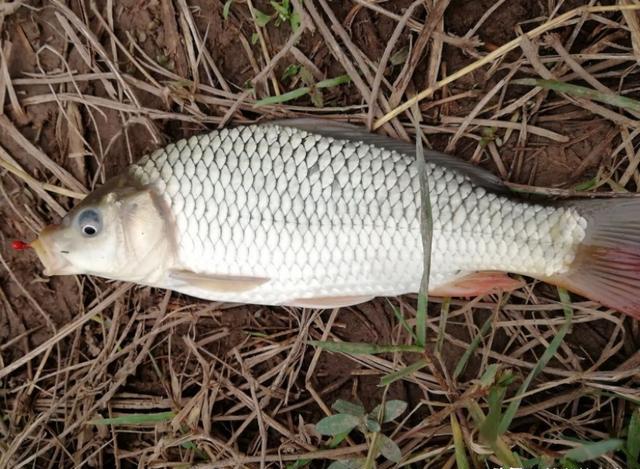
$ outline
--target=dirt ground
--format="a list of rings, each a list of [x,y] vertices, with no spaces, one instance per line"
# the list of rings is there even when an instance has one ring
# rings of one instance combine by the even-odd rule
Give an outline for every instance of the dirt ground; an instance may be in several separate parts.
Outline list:
[[[455,464],[450,413],[458,417],[473,466],[497,462],[481,438],[464,406],[471,397],[486,407],[485,395],[476,386],[491,362],[515,374],[509,397],[533,368],[564,322],[556,288],[533,281],[511,295],[452,301],[446,326],[439,332],[442,300],[429,304],[427,367],[385,388],[379,378],[416,360],[411,354],[353,355],[322,352],[307,340],[334,339],[378,344],[409,343],[410,338],[393,312],[397,306],[413,325],[415,298],[380,299],[338,311],[291,310],[284,308],[213,304],[177,294],[86,277],[44,277],[35,253],[10,249],[12,239],[31,240],[44,225],[58,221],[75,199],[51,192],[48,200],[39,185],[45,182],[78,192],[95,187],[142,155],[169,142],[226,123],[240,123],[285,116],[311,115],[352,120],[366,126],[368,103],[358,82],[323,89],[321,107],[307,96],[279,105],[255,107],[254,100],[288,91],[305,85],[302,74],[282,78],[293,65],[304,65],[316,82],[348,72],[311,12],[307,20],[316,30],[306,32],[262,80],[254,81],[294,34],[290,23],[273,19],[258,31],[251,9],[274,14],[274,6],[266,1],[180,0],[65,1],[13,1],[0,6],[2,41],[0,92],[5,107],[0,119],[0,158],[34,178],[36,183],[0,168],[0,467],[187,467],[283,466],[316,451],[327,451],[326,457],[311,456],[313,467],[326,467],[332,459],[366,457],[369,440],[356,435],[334,450],[312,428],[337,399],[357,401],[370,411],[384,399],[403,399],[412,411],[405,421],[384,426],[402,449],[403,460],[416,467],[451,467]],[[630,98],[637,97],[640,83],[631,29],[620,11],[577,15],[529,44],[534,58],[522,46],[442,87],[420,103],[427,137],[433,147],[479,163],[513,184],[563,191],[637,192],[640,175],[636,168],[637,114],[611,106],[611,114],[569,96],[543,90],[496,118],[495,114],[523,97],[531,88],[500,83],[519,77],[536,77],[541,63],[559,77],[575,74],[552,46],[556,39],[601,85]],[[505,438],[520,455],[559,458],[576,439],[592,442],[622,435],[639,397],[640,323],[574,295],[574,322],[547,369],[534,380]],[[556,16],[594,2],[507,0],[474,29],[495,1],[442,0],[415,7],[412,28],[403,28],[394,46],[381,89],[391,108],[447,76]],[[340,24],[350,41],[335,41],[369,86],[399,20],[413,1],[357,1],[305,1],[305,8],[313,7],[338,39]],[[406,90],[393,105],[394,82],[420,42],[420,30],[438,10],[438,4],[448,4],[409,76]],[[124,426],[92,424],[91,420],[125,415],[173,412],[163,422]],[[453,372],[487,319],[492,324],[457,377]],[[470,123],[453,141],[462,121],[493,91],[494,95],[477,113],[477,119],[494,119],[498,124]],[[600,458],[597,463],[611,468],[625,460],[619,451]],[[444,337],[444,348],[436,345],[438,334]],[[574,75],[576,84],[593,85]],[[386,114],[377,105],[376,120]],[[92,319],[74,323],[91,312]]]

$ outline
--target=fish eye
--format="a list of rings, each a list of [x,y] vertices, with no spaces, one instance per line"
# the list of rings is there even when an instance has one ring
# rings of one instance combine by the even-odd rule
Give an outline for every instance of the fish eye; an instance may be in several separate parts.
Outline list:
[[[78,214],[78,224],[83,235],[87,237],[92,237],[96,236],[101,231],[102,225],[100,214],[96,210],[92,209],[86,209]]]

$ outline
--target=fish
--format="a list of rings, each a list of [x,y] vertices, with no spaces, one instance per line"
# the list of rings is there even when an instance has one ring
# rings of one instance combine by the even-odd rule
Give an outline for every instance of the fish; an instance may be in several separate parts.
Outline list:
[[[419,292],[424,268],[420,219],[422,199],[415,145],[370,132],[356,125],[319,119],[298,118],[222,128],[183,139],[151,152],[93,191],[55,225],[47,226],[31,244],[49,276],[86,274],[170,290],[206,300],[276,306],[331,308],[361,304],[375,297],[390,297]],[[522,280],[511,275],[526,276],[559,286],[640,320],[640,199],[631,198],[549,201],[532,201],[517,196],[495,175],[458,157],[424,150],[432,218],[429,288],[431,296],[466,297],[512,290],[522,285]]]

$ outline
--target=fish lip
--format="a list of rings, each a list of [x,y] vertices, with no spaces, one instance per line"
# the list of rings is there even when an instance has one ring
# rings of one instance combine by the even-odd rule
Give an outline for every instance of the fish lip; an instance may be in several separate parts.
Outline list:
[[[47,276],[74,274],[73,267],[69,261],[62,256],[51,250],[49,245],[46,241],[47,234],[51,232],[55,227],[46,227],[37,239],[30,243],[30,245],[34,250],[44,268],[43,274]]]

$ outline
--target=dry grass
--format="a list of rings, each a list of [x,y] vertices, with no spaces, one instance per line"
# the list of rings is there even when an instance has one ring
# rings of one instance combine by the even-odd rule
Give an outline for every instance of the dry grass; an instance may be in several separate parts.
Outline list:
[[[342,437],[341,443],[319,435],[313,424],[334,412],[332,405],[338,398],[362,402],[368,411],[385,400],[404,400],[409,410],[381,429],[401,449],[400,467],[483,467],[523,461],[543,467],[586,459],[605,467],[631,467],[635,446],[621,443],[635,428],[631,417],[640,402],[640,324],[590,301],[562,299],[562,292],[527,279],[526,287],[507,296],[431,301],[425,323],[426,349],[415,354],[416,299],[375,300],[363,306],[325,312],[213,304],[165,292],[88,278],[43,280],[33,255],[8,251],[9,239],[33,237],[41,227],[65,214],[75,200],[146,151],[205,128],[302,114],[356,122],[400,138],[414,138],[410,110],[419,107],[424,144],[446,150],[491,168],[520,192],[547,195],[629,194],[640,188],[640,130],[635,109],[614,104],[639,95],[640,34],[637,2],[507,1],[490,10],[457,1],[291,1],[301,25],[293,32],[288,18],[272,18],[265,26],[262,15],[276,12],[268,2],[183,0],[74,2],[11,1],[0,5],[0,98],[4,112],[0,117],[0,357],[0,467],[276,467],[288,464],[322,466],[333,460],[357,459],[372,467],[381,433],[366,431]],[[578,95],[511,83],[526,77],[585,86],[601,95]],[[342,348],[337,354],[309,344],[314,340],[403,345],[385,350]],[[313,84],[348,73],[352,84],[317,88]],[[291,63],[309,70],[281,78]],[[288,91],[305,88],[299,99],[288,101]],[[268,96],[282,104],[254,105]],[[379,467],[395,465],[380,456]]]

